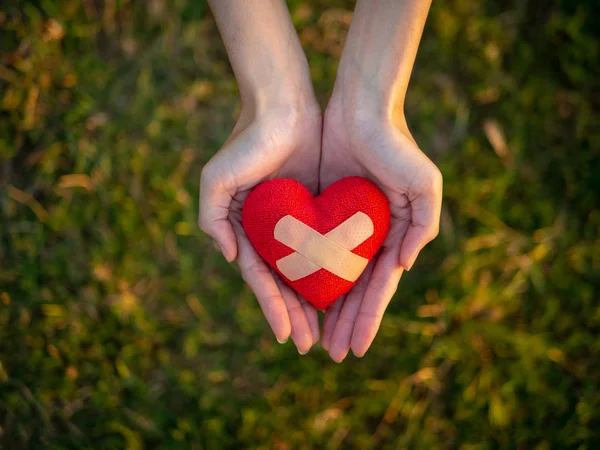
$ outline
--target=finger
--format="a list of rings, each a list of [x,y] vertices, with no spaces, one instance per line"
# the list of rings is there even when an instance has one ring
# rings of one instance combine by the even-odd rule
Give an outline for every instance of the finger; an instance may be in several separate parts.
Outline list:
[[[361,276],[356,284],[347,295],[336,322],[329,346],[329,354],[332,359],[339,363],[345,359],[351,347],[351,340],[355,324],[373,268],[373,264],[369,264]]]
[[[200,183],[200,191],[198,224],[201,229],[215,240],[226,260],[231,263],[236,257],[237,249],[236,236],[229,220],[229,213],[233,195],[226,187],[211,164],[209,163],[203,168]]]
[[[413,199],[411,199],[411,222],[403,241],[400,253],[400,265],[407,270],[411,269],[420,251],[437,236],[439,229],[442,199],[442,182],[441,173],[435,167],[430,175],[431,181],[426,182],[424,190]]]
[[[298,351],[302,355],[307,354],[313,343],[312,333],[306,315],[305,311],[296,293],[277,276],[275,274],[274,279],[283,297],[287,310],[291,327],[291,337]]]
[[[390,301],[397,289],[397,287],[404,269],[398,263],[398,253],[397,249],[385,249],[381,254],[374,268],[370,278],[355,322],[351,340],[351,347],[355,356],[359,357],[363,357],[373,341],[378,330],[384,313]]]
[[[291,331],[291,326],[285,301],[269,269],[260,257],[258,256],[248,240],[241,230],[238,234],[238,261],[243,278],[250,287],[256,296],[265,317],[275,335],[278,342],[283,343],[289,338]]]
[[[332,305],[326,310],[324,319],[322,337],[321,344],[324,349],[328,351],[329,349],[331,338],[341,309],[345,300],[345,295],[336,300],[334,304]]]
[[[300,301],[305,312],[306,317],[310,328],[313,342],[313,345],[319,341],[319,326],[318,313],[316,308],[307,301],[302,296],[298,295]]]

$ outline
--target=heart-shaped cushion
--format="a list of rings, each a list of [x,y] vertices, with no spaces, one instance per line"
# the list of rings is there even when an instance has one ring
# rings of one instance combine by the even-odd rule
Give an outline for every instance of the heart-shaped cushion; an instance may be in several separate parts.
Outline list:
[[[242,223],[247,236],[257,252],[290,286],[318,309],[324,310],[352,288],[361,272],[377,252],[387,236],[390,224],[389,202],[381,190],[369,180],[359,177],[346,177],[329,186],[316,198],[300,183],[294,180],[281,178],[263,182],[252,191],[245,201],[242,212]]]

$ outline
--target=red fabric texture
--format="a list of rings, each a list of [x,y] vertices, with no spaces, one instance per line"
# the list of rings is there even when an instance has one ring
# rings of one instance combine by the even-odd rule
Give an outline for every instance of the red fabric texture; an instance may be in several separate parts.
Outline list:
[[[370,217],[374,226],[374,234],[351,251],[369,260],[373,258],[383,243],[388,233],[390,224],[390,215],[389,202],[381,190],[369,180],[359,177],[346,177],[329,186],[316,198],[300,183],[294,180],[281,178],[263,182],[252,191],[245,201],[242,212],[242,224],[249,239],[259,255],[296,291],[317,308],[325,311],[336,299],[348,292],[356,282],[347,281],[323,269],[296,281],[291,281],[277,270],[276,261],[294,252],[294,250],[274,239],[274,228],[278,221],[286,215],[291,215],[323,235],[339,225],[357,212],[361,211]]]

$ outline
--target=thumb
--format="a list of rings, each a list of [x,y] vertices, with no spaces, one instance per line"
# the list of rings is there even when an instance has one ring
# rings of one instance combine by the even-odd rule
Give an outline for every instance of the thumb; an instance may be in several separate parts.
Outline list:
[[[232,200],[232,196],[227,190],[220,179],[214,175],[209,163],[203,168],[200,183],[200,192],[198,226],[207,234],[215,240],[223,255],[228,262],[232,262],[237,257],[237,248],[236,237],[232,226],[229,220],[229,213]]]
[[[436,175],[436,181],[429,186],[427,190],[417,195],[411,202],[411,222],[402,243],[400,254],[400,265],[407,271],[411,269],[421,250],[438,235],[441,210],[442,194],[442,188],[441,175],[438,171],[439,177]]]

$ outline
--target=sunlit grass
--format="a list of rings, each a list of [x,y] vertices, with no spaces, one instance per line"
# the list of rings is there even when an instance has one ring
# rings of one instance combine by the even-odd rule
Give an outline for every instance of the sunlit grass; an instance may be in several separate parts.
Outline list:
[[[405,274],[371,350],[365,357],[334,364],[318,346],[301,358],[290,343],[280,346],[274,339],[250,290],[196,227],[199,170],[228,136],[239,110],[237,89],[215,26],[203,1],[41,1],[2,3],[0,15],[0,447],[9,449],[32,448],[329,448],[595,448],[600,440],[600,310],[598,305],[600,264],[600,114],[598,110],[599,43],[594,2],[506,2],[466,0],[434,2],[413,74],[406,108],[410,128],[424,151],[434,159],[444,173],[445,197],[440,237],[426,249],[412,272]],[[288,1],[308,56],[318,98],[325,105],[350,17],[352,1]]]

